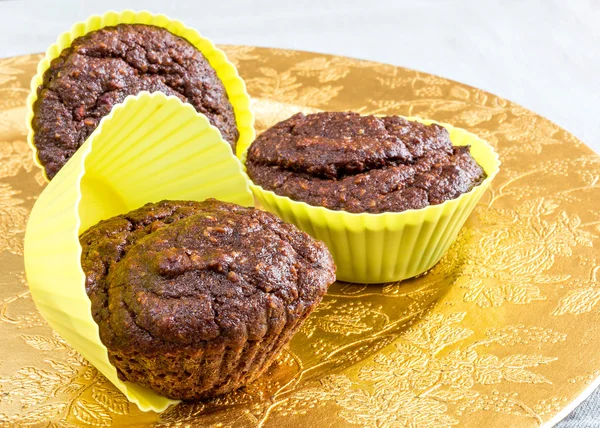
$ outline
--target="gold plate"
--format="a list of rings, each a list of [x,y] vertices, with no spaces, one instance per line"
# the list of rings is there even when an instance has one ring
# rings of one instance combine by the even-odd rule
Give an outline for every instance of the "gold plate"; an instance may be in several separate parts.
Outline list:
[[[535,426],[558,421],[592,390],[600,376],[600,264],[600,211],[600,158],[577,139],[549,121],[513,103],[483,91],[439,77],[394,66],[305,52],[230,46],[224,48],[247,83],[257,117],[258,132],[298,111],[351,110],[366,113],[416,115],[454,124],[482,136],[496,147],[503,163],[502,170],[446,256],[430,272],[416,279],[380,286],[337,283],[266,376],[238,392],[202,403],[179,405],[160,415],[140,412],[46,326],[36,310],[23,277],[22,242],[27,215],[43,185],[42,174],[34,166],[25,138],[25,100],[39,54],[0,60],[0,418],[2,424],[52,427],[125,425],[130,426],[245,426],[286,427],[309,426],[436,427],[452,425],[514,427]]]

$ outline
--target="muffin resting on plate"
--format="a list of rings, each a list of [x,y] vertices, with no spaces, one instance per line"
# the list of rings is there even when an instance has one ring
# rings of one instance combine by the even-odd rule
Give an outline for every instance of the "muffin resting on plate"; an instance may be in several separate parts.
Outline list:
[[[38,98],[34,105],[34,116],[32,126],[39,159],[51,179],[83,143],[115,105],[122,102],[128,95],[135,95],[142,91],[159,92],[179,97],[182,101],[190,103],[198,112],[206,115],[211,123],[220,130],[224,138],[234,149],[239,135],[232,106],[222,83],[202,53],[187,41],[160,27],[138,24],[121,24],[116,26],[99,29],[74,40],[71,46],[54,59],[45,73],[43,82],[38,89]]]
[[[335,281],[335,266],[325,245],[269,213],[211,199],[203,202],[165,201],[150,204],[126,214],[102,221],[81,234],[82,255],[81,260],[86,277],[86,290],[92,303],[92,314],[99,327],[101,339],[108,349],[109,359],[117,369],[120,378],[142,385],[170,398],[191,400],[205,398],[231,391],[255,379],[269,366],[303,321],[321,300],[329,285]]]
[[[469,191],[485,179],[485,172],[470,155],[469,146],[452,146],[447,129],[437,124],[428,125],[395,116],[384,117],[364,116],[349,112],[325,112],[308,115],[297,114],[279,123],[262,133],[249,148],[246,162],[247,172],[254,183],[279,195],[316,206],[356,213],[399,212],[439,204]]]

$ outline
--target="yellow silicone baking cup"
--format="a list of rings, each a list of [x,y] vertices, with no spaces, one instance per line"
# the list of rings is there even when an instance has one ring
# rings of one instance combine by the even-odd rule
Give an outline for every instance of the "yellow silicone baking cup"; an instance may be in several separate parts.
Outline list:
[[[81,232],[103,219],[130,211],[147,203],[165,199],[200,200],[212,197],[250,207],[254,201],[241,165],[217,129],[190,105],[163,94],[142,92],[137,96],[128,97],[100,122],[99,126],[42,192],[32,210],[25,235],[25,265],[28,284],[37,307],[49,324],[75,349],[89,361],[142,410],[162,411],[169,405],[178,402],[160,396],[143,387],[119,379],[115,368],[109,361],[106,348],[100,340],[98,327],[92,318],[90,301],[85,293],[85,277],[80,264],[81,249],[78,238]]]
[[[332,254],[337,266],[337,280],[364,283],[380,283],[398,281],[413,277],[428,270],[436,264],[451,245],[469,215],[498,172],[500,165],[499,157],[488,143],[470,132],[444,123],[438,123],[449,131],[451,140],[454,146],[470,145],[472,155],[485,170],[487,177],[481,184],[455,199],[421,209],[401,212],[376,214],[364,213],[357,214],[314,206],[279,195],[251,183],[250,187],[255,197],[263,208],[294,224],[317,239],[324,241]],[[406,118],[428,124],[438,122],[416,118]],[[243,147],[242,157],[244,164],[248,147]]]
[[[161,14],[153,14],[147,11],[124,10],[120,12],[110,11],[102,15],[95,15],[82,22],[75,23],[69,31],[61,34],[55,43],[50,46],[38,64],[36,75],[31,79],[30,90],[26,103],[27,107],[26,126],[28,131],[27,140],[33,151],[35,164],[42,169],[44,178],[48,180],[45,170],[38,157],[37,149],[34,144],[34,132],[32,128],[33,110],[34,103],[37,99],[37,90],[43,81],[43,75],[49,67],[52,60],[59,56],[62,51],[70,46],[75,39],[100,28],[122,24],[146,24],[164,28],[172,33],[185,39],[201,51],[222,82],[234,111],[239,137],[236,147],[247,147],[255,139],[254,116],[250,106],[250,97],[246,90],[246,85],[233,64],[229,62],[224,52],[214,46],[212,41],[200,35],[195,29],[187,27],[180,21],[171,19]]]

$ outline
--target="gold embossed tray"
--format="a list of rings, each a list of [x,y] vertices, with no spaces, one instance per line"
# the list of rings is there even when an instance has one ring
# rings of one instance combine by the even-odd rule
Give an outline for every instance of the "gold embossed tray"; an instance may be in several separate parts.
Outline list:
[[[243,390],[204,403],[176,406],[161,414],[140,412],[49,329],[36,311],[23,276],[22,239],[29,210],[44,185],[40,172],[33,166],[30,150],[25,141],[25,98],[39,55],[0,59],[0,339],[0,425],[59,427],[82,426],[234,426],[295,427],[299,426],[440,427],[458,424],[469,426],[525,427],[557,422],[591,391],[600,375],[600,239],[600,158],[574,137],[539,115],[489,93],[435,76],[393,66],[304,52],[232,46],[224,48],[247,82],[257,117],[258,131],[298,111],[310,112],[323,109],[424,116],[463,127],[485,138],[497,148],[503,163],[502,171],[469,220],[453,247],[437,266],[421,278],[380,286],[337,283],[266,376]]]

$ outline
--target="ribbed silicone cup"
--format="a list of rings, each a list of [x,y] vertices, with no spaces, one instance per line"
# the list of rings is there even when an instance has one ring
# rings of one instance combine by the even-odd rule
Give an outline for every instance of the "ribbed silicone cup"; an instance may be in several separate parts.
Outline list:
[[[115,368],[109,361],[106,348],[100,340],[98,327],[92,318],[91,305],[85,290],[85,276],[81,268],[79,234],[99,221],[163,199],[202,200],[212,197],[246,206],[253,206],[253,200],[242,166],[216,128],[190,105],[163,94],[142,92],[138,96],[129,97],[106,116],[88,139],[41,193],[30,215],[25,236],[25,268],[31,294],[41,314],[54,329],[142,410],[162,411],[175,401],[160,396],[143,387],[119,379]]]
[[[224,52],[214,46],[212,41],[202,36],[195,29],[187,27],[180,21],[171,19],[161,14],[153,14],[147,11],[124,10],[120,12],[110,11],[102,15],[94,15],[83,21],[74,24],[70,30],[60,35],[55,43],[47,49],[45,55],[38,64],[36,74],[32,79],[30,85],[30,91],[26,101],[27,110],[26,121],[28,145],[32,148],[35,164],[42,169],[44,178],[48,180],[45,170],[38,157],[38,151],[34,144],[34,132],[32,128],[32,121],[34,116],[33,107],[37,97],[37,90],[43,81],[43,76],[53,59],[59,56],[62,51],[70,46],[75,39],[100,28],[122,24],[146,24],[164,28],[172,33],[185,39],[198,49],[203,54],[222,82],[234,111],[239,136],[237,147],[247,147],[255,139],[254,116],[250,106],[250,97],[246,90],[246,85],[233,64],[229,62]]]
[[[421,209],[404,211],[399,213],[357,214],[308,205],[274,193],[254,184],[249,185],[257,200],[263,208],[274,213],[286,221],[294,224],[315,238],[324,241],[332,254],[337,266],[337,280],[362,283],[380,283],[404,280],[425,272],[436,264],[454,241],[459,231],[483,194],[499,171],[500,163],[498,156],[488,143],[470,132],[444,123],[438,123],[449,130],[451,140],[454,146],[470,145],[472,155],[487,173],[487,178],[479,185],[455,199]],[[406,118],[429,124],[438,122],[416,118]],[[245,162],[247,147],[243,147],[242,158]]]

